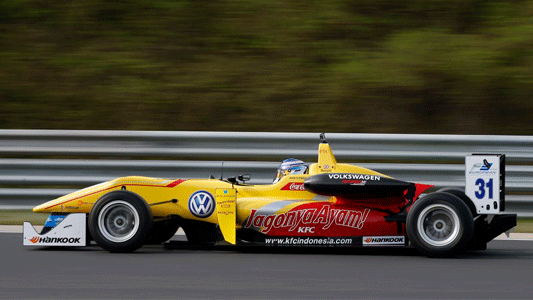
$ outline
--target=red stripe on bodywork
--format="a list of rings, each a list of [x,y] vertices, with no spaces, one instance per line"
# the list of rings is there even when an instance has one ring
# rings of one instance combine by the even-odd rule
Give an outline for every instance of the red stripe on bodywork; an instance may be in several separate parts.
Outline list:
[[[172,182],[166,186],[164,187],[174,187],[188,180],[184,179],[186,180],[182,179],[177,179],[179,180],[176,180]]]

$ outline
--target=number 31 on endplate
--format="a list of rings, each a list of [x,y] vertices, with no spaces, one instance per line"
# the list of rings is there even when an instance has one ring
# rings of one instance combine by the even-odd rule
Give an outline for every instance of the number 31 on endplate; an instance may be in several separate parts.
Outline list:
[[[505,210],[504,194],[505,190],[504,184],[505,180],[504,176],[505,172],[505,155],[497,154],[474,154],[466,156],[465,165],[466,166],[465,173],[465,190],[466,194],[474,203],[479,214],[497,214]]]

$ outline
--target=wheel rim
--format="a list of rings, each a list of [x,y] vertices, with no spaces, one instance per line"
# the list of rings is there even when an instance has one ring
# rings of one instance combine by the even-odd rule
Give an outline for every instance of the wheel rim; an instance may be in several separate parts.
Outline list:
[[[439,247],[448,245],[456,239],[459,234],[460,228],[460,221],[456,212],[448,206],[440,204],[434,204],[427,207],[422,211],[418,220],[418,231],[423,240],[430,245]]]
[[[136,234],[139,228],[139,215],[135,208],[129,203],[122,200],[115,200],[105,205],[101,210],[98,216],[98,224],[101,234],[108,240],[114,242],[124,242],[128,240]]]

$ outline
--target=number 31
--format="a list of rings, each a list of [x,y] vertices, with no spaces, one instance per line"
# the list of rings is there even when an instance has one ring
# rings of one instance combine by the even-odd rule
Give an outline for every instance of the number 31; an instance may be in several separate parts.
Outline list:
[[[493,180],[492,178],[485,183],[485,181],[481,178],[480,178],[476,180],[475,185],[479,187],[478,191],[475,192],[475,196],[479,199],[483,199],[485,196],[485,186],[488,190],[488,193],[489,199],[493,199]]]

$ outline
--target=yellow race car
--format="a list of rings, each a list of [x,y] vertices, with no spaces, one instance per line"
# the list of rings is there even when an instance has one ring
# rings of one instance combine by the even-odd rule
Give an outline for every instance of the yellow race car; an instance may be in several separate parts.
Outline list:
[[[28,222],[24,223],[24,245],[85,246],[90,237],[103,248],[112,252],[132,252],[146,244],[160,244],[170,239],[181,226],[190,244],[213,244],[220,242],[235,244],[285,246],[412,246],[428,256],[450,256],[466,249],[485,249],[487,242],[516,225],[516,215],[500,213],[504,206],[502,188],[486,176],[503,176],[502,156],[474,156],[471,171],[473,176],[470,193],[467,179],[467,194],[457,189],[445,189],[420,197],[431,186],[397,180],[369,169],[349,164],[337,163],[330,147],[322,133],[318,151],[318,162],[309,165],[297,159],[287,159],[281,164],[272,185],[247,185],[248,175],[224,179],[161,179],[135,176],[119,178],[80,190],[34,207],[33,212],[51,214],[42,231],[38,234]],[[496,165],[500,166],[500,171],[495,173]],[[481,187],[480,180],[487,183]]]

